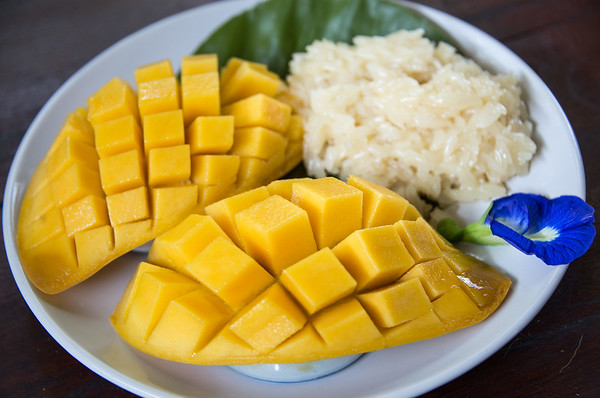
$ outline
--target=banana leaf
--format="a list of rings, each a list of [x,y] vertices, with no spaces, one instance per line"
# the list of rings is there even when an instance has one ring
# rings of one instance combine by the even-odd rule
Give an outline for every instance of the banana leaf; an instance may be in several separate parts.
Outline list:
[[[360,35],[385,35],[401,29],[412,30],[419,28],[424,29],[426,37],[435,42],[443,41],[453,44],[448,34],[431,21],[400,3],[383,0],[267,0],[232,18],[217,29],[196,49],[195,54],[216,53],[222,66],[230,58],[234,56],[248,60],[263,63],[283,78],[287,75],[289,62],[294,52],[303,52],[307,45],[318,39],[326,39],[336,42],[350,43],[353,37]]]

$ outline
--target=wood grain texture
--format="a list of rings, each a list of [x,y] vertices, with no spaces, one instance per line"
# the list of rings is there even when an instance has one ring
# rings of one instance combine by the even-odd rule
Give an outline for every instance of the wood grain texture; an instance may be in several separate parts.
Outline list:
[[[123,37],[153,22],[173,14],[212,1],[184,0],[158,1],[129,0],[125,2],[116,0],[3,0],[0,4],[0,171],[3,193],[7,175],[12,159],[26,129],[42,106],[64,81],[96,55]],[[600,54],[600,2],[593,0],[427,0],[420,2],[451,14],[472,24],[503,42],[533,68],[552,90],[570,120],[580,145],[586,171],[587,200],[595,209],[600,209]],[[424,396],[428,397],[537,396],[552,397],[600,397],[600,244],[597,238],[589,253],[572,263],[555,293],[534,320],[510,342],[487,360],[462,376]],[[98,376],[74,359],[53,340],[33,316],[19,293],[8,266],[6,255],[1,255],[0,262],[0,397],[128,397],[132,395]]]

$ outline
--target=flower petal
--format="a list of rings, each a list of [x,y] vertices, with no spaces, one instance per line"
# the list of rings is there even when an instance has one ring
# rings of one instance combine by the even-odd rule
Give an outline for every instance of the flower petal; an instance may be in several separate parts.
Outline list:
[[[523,234],[530,229],[530,223],[541,218],[540,214],[543,210],[544,204],[547,199],[538,195],[518,193],[498,199],[493,202],[486,218],[486,224],[491,220],[495,220],[509,227],[519,234]]]
[[[551,226],[560,231],[566,230],[594,222],[594,209],[577,196],[562,196],[551,200],[547,200],[547,205],[542,215],[543,218],[538,221],[535,226],[530,227],[528,234],[532,234],[537,232],[547,226]]]
[[[591,223],[580,226],[576,229],[571,229],[568,234],[563,231],[558,238],[551,242],[539,242],[534,245],[534,254],[538,257],[543,259],[549,265],[556,265],[569,263],[583,254],[589,249],[595,235],[595,228]]]
[[[594,217],[594,209],[579,197],[573,196],[563,196],[553,199],[549,199],[539,195],[518,193],[494,201],[486,218],[485,222],[490,228],[493,234],[502,238],[526,254],[533,254],[540,258],[547,264],[551,265],[566,264],[583,255],[589,248],[595,236]]]
[[[501,237],[503,239],[526,254],[533,254],[533,241],[524,237],[524,236],[501,222],[492,220],[490,222],[490,228],[493,235]]]

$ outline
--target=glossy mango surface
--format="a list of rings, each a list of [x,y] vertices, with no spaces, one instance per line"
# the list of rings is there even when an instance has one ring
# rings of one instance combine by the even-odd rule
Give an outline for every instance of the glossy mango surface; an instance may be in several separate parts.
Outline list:
[[[114,329],[133,347],[160,358],[201,365],[222,365],[272,363],[298,363],[371,351],[434,337],[481,322],[501,304],[511,284],[510,279],[485,263],[458,250],[446,241],[401,197],[391,191],[362,179],[351,176],[348,183],[330,177],[316,180],[306,178],[275,181],[266,186],[224,199],[207,207],[205,215],[190,215],[179,225],[155,239],[146,261],[140,264],[111,318]]]
[[[219,73],[215,54],[183,57],[180,79],[176,78],[169,59],[143,66],[134,71],[135,86],[120,78],[114,78],[89,97],[86,106],[78,108],[68,116],[51,147],[35,171],[23,199],[17,231],[17,241],[22,265],[32,283],[46,293],[58,293],[88,278],[113,259],[165,232],[191,213],[203,213],[205,206],[228,196],[263,185],[284,175],[302,160],[302,126],[290,106],[274,98],[284,83],[263,66],[234,58]],[[225,92],[227,107],[221,100]]]

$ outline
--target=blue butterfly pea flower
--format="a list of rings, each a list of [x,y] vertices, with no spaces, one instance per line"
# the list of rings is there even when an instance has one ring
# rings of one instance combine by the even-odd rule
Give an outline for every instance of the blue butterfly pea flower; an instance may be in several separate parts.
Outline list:
[[[452,219],[443,219],[438,225],[438,231],[452,242],[465,241],[482,244],[498,244],[504,241],[509,243],[526,254],[533,254],[549,265],[567,264],[584,254],[590,247],[595,236],[594,217],[594,209],[579,197],[566,195],[551,199],[539,195],[519,193],[494,200],[480,221],[460,229]]]

